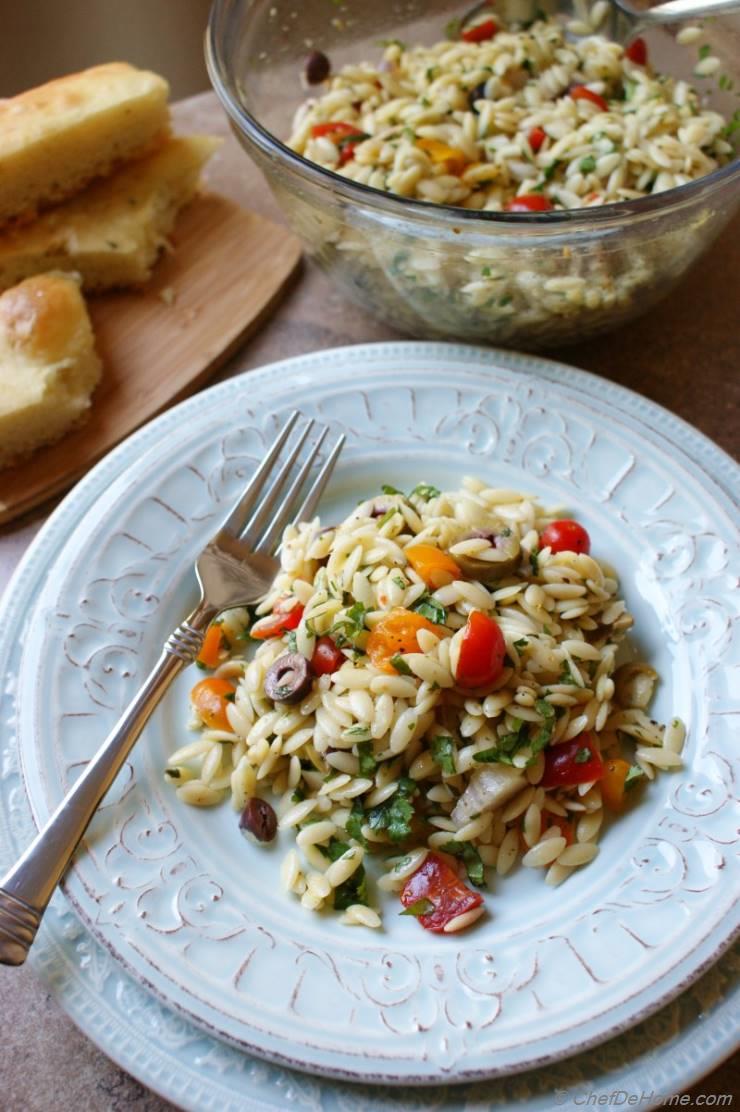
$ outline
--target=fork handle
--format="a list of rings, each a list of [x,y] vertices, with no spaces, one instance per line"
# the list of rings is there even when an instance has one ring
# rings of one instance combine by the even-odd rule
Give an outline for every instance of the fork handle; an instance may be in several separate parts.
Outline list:
[[[125,761],[151,715],[175,677],[199,652],[208,624],[217,611],[201,602],[169,638],[156,665],[103,744],[17,863],[0,881],[0,964],[19,965],[23,963],[33,942],[46,907],[92,817]]]
[[[731,11],[740,9],[740,0],[666,0],[666,2],[653,7],[639,11],[630,7],[630,11],[642,26],[655,25],[715,15],[725,11]]]

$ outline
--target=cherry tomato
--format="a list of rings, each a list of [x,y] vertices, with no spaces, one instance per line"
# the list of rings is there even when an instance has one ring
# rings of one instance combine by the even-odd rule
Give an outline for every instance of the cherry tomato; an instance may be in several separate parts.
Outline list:
[[[300,622],[305,607],[292,596],[286,596],[276,602],[272,614],[266,616],[255,622],[249,631],[251,637],[257,639],[266,639],[296,628]]]
[[[311,660],[311,669],[315,675],[331,674],[339,669],[346,659],[344,655],[337,647],[333,640],[326,635],[317,640]]]
[[[393,674],[397,671],[391,662],[392,657],[400,654],[420,652],[416,633],[421,629],[427,629],[437,634],[444,631],[421,615],[401,607],[396,607],[374,627],[368,639],[366,650],[373,664],[381,670]]]
[[[545,750],[545,769],[539,786],[549,788],[575,785],[601,779],[604,774],[604,763],[589,732],[584,732],[572,740],[552,746]]]
[[[508,201],[504,207],[504,211],[517,213],[530,212],[543,212],[550,211],[554,208],[549,198],[541,194],[526,194],[515,197]]]
[[[625,782],[631,766],[628,762],[620,758],[606,761],[604,773],[601,783],[602,798],[605,805],[611,810],[620,811],[624,805],[625,795]]]
[[[573,100],[588,100],[603,111],[608,111],[608,103],[602,96],[583,85],[576,85],[570,89],[570,95]]]
[[[629,44],[625,51],[625,56],[635,64],[643,66],[647,64],[648,56],[647,46],[645,41],[642,37],[637,37]]]
[[[349,141],[341,146],[339,157],[339,165],[342,166],[354,158],[357,145],[360,140],[356,141]]]
[[[223,634],[220,625],[216,623],[212,623],[209,627],[205,637],[200,651],[195,662],[203,667],[211,669],[216,667],[220,661],[221,657],[221,652],[225,645]]]
[[[316,124],[312,126],[311,131],[312,137],[317,137],[330,136],[340,139],[344,137],[354,136],[359,134],[359,130],[357,126],[349,123],[338,121],[334,121]]]
[[[481,611],[474,611],[469,615],[462,639],[455,677],[462,687],[474,689],[490,686],[502,674],[506,649],[504,637],[496,621]]]
[[[480,893],[470,890],[459,878],[453,869],[436,853],[429,853],[422,864],[408,879],[400,894],[402,904],[407,908],[424,900],[433,905],[427,912],[418,916],[418,921],[425,929],[438,933],[443,932],[447,924],[462,914],[481,906],[483,899]]]
[[[454,580],[463,578],[462,571],[454,559],[445,552],[430,544],[421,543],[412,545],[406,548],[404,553],[409,563],[428,587],[433,590],[449,584]]]
[[[547,136],[546,132],[540,127],[538,126],[531,129],[528,136],[528,141],[531,148],[534,153],[538,152],[542,146]]]
[[[462,31],[461,38],[465,41],[471,43],[478,43],[492,39],[497,34],[499,27],[493,19],[488,19],[469,28]]]
[[[550,548],[553,553],[570,552],[589,554],[590,550],[590,538],[588,532],[578,523],[568,518],[550,523],[542,532],[540,536],[540,546]]]
[[[205,725],[211,729],[226,730],[232,730],[226,712],[229,700],[227,696],[233,696],[236,689],[233,684],[224,679],[212,677],[198,682],[192,689],[190,698],[193,705]]]

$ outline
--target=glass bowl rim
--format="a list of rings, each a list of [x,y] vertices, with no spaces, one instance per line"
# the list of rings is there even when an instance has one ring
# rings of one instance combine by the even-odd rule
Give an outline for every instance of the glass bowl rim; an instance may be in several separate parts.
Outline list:
[[[728,164],[689,182],[654,195],[592,207],[557,210],[544,213],[512,213],[466,209],[462,207],[418,200],[356,182],[309,160],[291,149],[263,125],[239,100],[227,72],[218,30],[224,10],[244,0],[213,0],[205,35],[205,61],[212,87],[230,119],[237,124],[250,140],[270,158],[286,164],[290,170],[324,188],[328,187],[348,201],[370,209],[376,209],[425,224],[437,217],[447,224],[477,225],[481,232],[527,225],[542,231],[549,227],[562,233],[564,225],[578,223],[595,226],[621,222],[624,218],[644,217],[682,208],[734,178],[740,179],[740,154],[736,155]]]

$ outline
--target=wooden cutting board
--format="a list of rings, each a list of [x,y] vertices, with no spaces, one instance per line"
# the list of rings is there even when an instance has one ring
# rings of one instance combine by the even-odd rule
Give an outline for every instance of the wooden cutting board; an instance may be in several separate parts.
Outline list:
[[[216,195],[203,195],[194,200],[180,216],[172,238],[175,250],[160,260],[148,285],[140,291],[119,292],[90,297],[88,304],[104,371],[86,424],[17,466],[0,471],[0,522],[7,522],[72,485],[90,466],[133,430],[202,384],[271,311],[299,264],[301,245],[287,230]]]

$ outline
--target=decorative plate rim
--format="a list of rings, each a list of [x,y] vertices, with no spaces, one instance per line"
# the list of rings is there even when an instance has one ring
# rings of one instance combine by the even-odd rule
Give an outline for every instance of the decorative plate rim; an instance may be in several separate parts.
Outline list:
[[[443,356],[447,360],[470,361],[470,371],[481,374],[481,362],[500,368],[582,387],[591,395],[597,385],[602,398],[605,392],[625,400],[627,415],[645,425],[650,415],[652,436],[659,435],[703,472],[702,478],[716,487],[732,502],[730,479],[735,465],[731,459],[704,436],[667,411],[623,387],[604,381],[589,373],[535,357],[448,344],[403,342],[334,349],[282,361],[245,374],[251,383],[272,381],[277,375],[289,376],[292,370],[317,370],[316,363],[328,359],[333,365],[351,353],[354,361],[367,356],[371,361],[412,352],[419,356]],[[170,425],[181,420],[183,413],[196,407],[201,394],[161,416],[134,435],[101,463],[56,511],[33,544],[15,575],[12,586],[39,549],[78,499],[99,488],[102,475],[116,466],[140,444],[155,448]],[[698,977],[732,941],[732,933],[718,940],[712,936],[724,932],[720,923],[660,979],[673,978],[671,987],[613,1026],[603,1028],[582,1043],[585,1047],[594,1044],[651,1014]],[[388,1074],[320,1066],[270,1051],[220,1031],[221,1036],[267,1058],[329,1076],[405,1084],[429,1084],[430,1075]],[[509,1074],[562,1058],[572,1050],[546,1053],[495,1069],[459,1071],[452,1080],[458,1082]],[[166,1002],[206,1029],[211,1025],[162,993],[117,951],[116,957],[130,973]],[[706,451],[728,479],[728,487],[706,472],[704,461],[697,460],[685,446],[689,438],[703,455]],[[109,945],[74,894],[68,892],[79,914],[105,946]],[[230,379],[208,390],[209,395],[227,395],[239,387],[240,379]],[[682,433],[684,443],[678,446],[666,433],[663,424]],[[692,968],[683,974],[677,972],[687,965]]]

